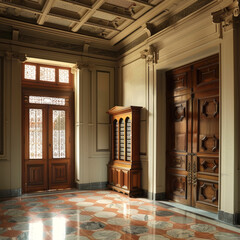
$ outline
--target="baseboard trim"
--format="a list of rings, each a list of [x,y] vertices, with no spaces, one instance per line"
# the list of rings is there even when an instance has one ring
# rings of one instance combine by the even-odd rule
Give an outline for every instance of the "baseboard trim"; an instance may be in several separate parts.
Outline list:
[[[92,183],[85,183],[81,184],[77,183],[76,185],[77,189],[82,190],[96,190],[103,189],[107,189],[107,182],[94,182]]]
[[[22,195],[22,189],[20,188],[16,189],[12,189],[0,190],[0,198],[16,197],[18,197]]]
[[[148,199],[153,200],[165,200],[166,199],[166,195],[165,192],[157,193],[153,193],[145,191],[145,195]]]
[[[222,221],[233,225],[237,225],[240,224],[240,213],[235,213],[233,214],[229,213],[219,210],[218,215],[218,219]]]

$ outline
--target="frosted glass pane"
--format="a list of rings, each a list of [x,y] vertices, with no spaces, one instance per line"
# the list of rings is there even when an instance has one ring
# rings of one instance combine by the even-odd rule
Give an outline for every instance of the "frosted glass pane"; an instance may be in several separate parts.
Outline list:
[[[48,97],[42,96],[29,96],[29,103],[40,104],[58,105],[64,106],[65,104],[65,98]]]
[[[53,158],[64,158],[66,157],[65,134],[65,111],[63,110],[53,110]]]
[[[29,158],[32,159],[42,159],[42,151],[43,147],[42,142],[42,109],[29,109]]]
[[[24,78],[30,80],[36,80],[36,66],[34,65],[29,65],[25,64],[24,69]]]
[[[59,82],[64,83],[69,83],[69,70],[65,69],[59,69]]]
[[[41,67],[40,68],[40,80],[42,81],[55,82],[55,68]]]

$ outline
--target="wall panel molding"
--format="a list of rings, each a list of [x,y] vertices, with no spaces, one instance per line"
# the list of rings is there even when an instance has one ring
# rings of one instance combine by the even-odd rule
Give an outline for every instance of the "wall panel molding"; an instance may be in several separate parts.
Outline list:
[[[3,100],[4,92],[3,87],[4,89],[3,76],[3,57],[0,57],[0,155],[3,155],[4,153],[4,115],[5,117],[3,106]]]

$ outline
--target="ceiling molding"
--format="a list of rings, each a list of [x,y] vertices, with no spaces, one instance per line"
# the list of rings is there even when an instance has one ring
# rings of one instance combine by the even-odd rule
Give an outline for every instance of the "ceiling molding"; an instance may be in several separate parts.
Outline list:
[[[39,32],[47,34],[55,35],[59,37],[65,37],[63,38],[73,39],[86,42],[97,45],[101,45],[104,50],[104,48],[109,49],[115,49],[110,46],[110,41],[108,40],[103,39],[84,35],[82,34],[65,31],[44,26],[36,25],[29,23],[23,22],[16,20],[0,17],[0,23],[9,26],[19,29],[19,30],[23,29],[28,31],[32,30],[33,31]]]
[[[132,32],[140,27],[155,16],[167,8],[176,1],[174,0],[168,0],[163,2],[162,2],[157,5],[156,6],[141,17],[137,19],[137,20],[127,27],[121,32],[118,35],[111,39],[111,44],[114,45],[120,41],[128,35],[132,33]]]

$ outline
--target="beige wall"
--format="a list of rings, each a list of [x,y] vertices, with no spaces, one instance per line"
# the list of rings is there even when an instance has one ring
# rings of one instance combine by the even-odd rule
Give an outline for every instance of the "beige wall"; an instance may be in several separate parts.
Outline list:
[[[110,158],[110,126],[109,117],[107,111],[114,106],[114,68],[94,65],[90,65],[86,68],[82,68],[78,71],[79,77],[79,85],[76,89],[76,97],[79,97],[79,103],[78,108],[79,115],[76,115],[76,128],[75,126],[76,136],[79,136],[79,140],[76,139],[76,149],[79,149],[79,155],[76,155],[76,162],[80,169],[76,168],[76,182],[79,184],[101,182],[107,182],[107,164]]]
[[[148,166],[147,149],[147,145],[148,138],[147,134],[148,128],[147,129],[148,107],[148,97],[147,86],[148,84],[146,76],[147,74],[147,68],[144,59],[139,58],[129,64],[123,65],[120,67],[121,75],[118,77],[122,84],[122,100],[123,106],[140,106],[144,109],[141,110],[140,135],[141,133],[140,144],[140,156],[142,164],[142,185],[143,189],[148,190]]]
[[[75,71],[75,77],[76,83],[75,94],[76,100],[75,104],[76,122],[76,145],[76,175],[76,182],[80,184],[82,183],[107,182],[107,164],[109,160],[110,129],[109,120],[106,111],[114,105],[114,74],[115,62],[93,57],[87,57],[79,56],[53,51],[47,51],[29,47],[22,47],[5,44],[0,44],[0,55],[4,57],[4,143],[5,145],[4,154],[0,156],[0,196],[12,194],[16,195],[21,193],[22,181],[21,159],[22,153],[21,148],[22,141],[21,124],[22,120],[21,107],[21,57],[25,54],[35,60],[42,59],[42,63],[69,66],[79,65],[81,69]],[[82,68],[83,63],[88,68]]]

